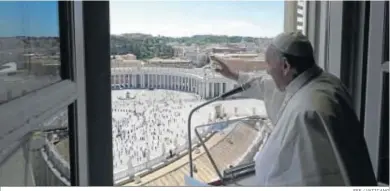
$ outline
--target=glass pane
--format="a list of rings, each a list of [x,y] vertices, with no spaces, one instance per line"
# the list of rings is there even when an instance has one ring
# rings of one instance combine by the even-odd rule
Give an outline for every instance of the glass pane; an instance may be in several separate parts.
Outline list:
[[[253,72],[265,74],[266,64],[264,54],[273,37],[284,30],[284,1],[277,2],[110,2],[111,50],[111,67],[114,179],[115,183],[119,185],[146,186],[184,186],[184,176],[189,174],[188,144],[190,140],[194,147],[199,147],[199,142],[194,133],[195,126],[241,117],[260,115],[264,109],[263,101],[247,99],[240,94],[235,96],[236,100],[223,102],[200,109],[192,118],[191,133],[191,141],[188,137],[188,115],[192,109],[210,99],[238,87],[238,83],[215,72],[214,65],[210,60],[209,55],[218,55],[233,72]],[[253,154],[242,147],[259,146],[261,132],[238,126],[235,133],[230,139],[234,142],[232,146],[226,139],[227,134],[212,133],[212,130],[202,130],[201,137],[206,138],[206,145],[215,144],[210,147],[210,154],[215,157],[221,172],[230,167],[253,161]],[[202,159],[193,159],[198,171],[195,175],[197,179],[208,182],[218,178],[203,149],[191,151]],[[230,150],[227,156],[220,152],[228,146]],[[246,141],[241,145],[236,141],[245,137]],[[146,9],[153,12],[153,14],[144,15]],[[227,157],[226,161],[220,159]]]
[[[69,154],[68,137],[67,110],[63,110],[44,122],[37,131],[32,132],[26,135],[21,139],[7,147],[1,147],[0,154],[0,185],[5,186],[63,186],[70,185],[69,181],[70,179]]]
[[[60,64],[59,26],[58,15],[58,2],[0,2],[0,95],[0,104],[28,93],[34,90],[39,89],[60,80],[59,74]]]
[[[383,61],[389,61],[389,19],[389,3],[387,0],[385,3],[385,7],[384,24],[384,30],[383,53]]]
[[[383,80],[382,100],[381,123],[381,129],[379,141],[380,141],[379,155],[378,180],[378,181],[384,183],[389,184],[389,117],[388,119],[389,113],[389,73],[384,73]]]

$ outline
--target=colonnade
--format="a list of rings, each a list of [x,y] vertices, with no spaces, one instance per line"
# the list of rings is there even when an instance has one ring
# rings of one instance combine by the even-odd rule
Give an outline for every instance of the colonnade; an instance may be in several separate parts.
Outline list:
[[[176,74],[178,75],[170,74],[139,73],[137,74],[111,74],[111,83],[112,89],[123,89],[127,88],[146,89],[160,89],[175,90],[187,92],[195,93],[199,95],[203,98],[211,98],[217,96],[226,92],[232,88],[233,84],[229,81],[222,78],[218,79],[214,79],[208,80],[189,74]]]

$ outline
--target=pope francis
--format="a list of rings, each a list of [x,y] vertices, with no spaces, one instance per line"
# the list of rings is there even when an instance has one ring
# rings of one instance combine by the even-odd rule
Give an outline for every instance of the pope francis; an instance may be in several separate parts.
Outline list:
[[[338,78],[324,71],[316,65],[312,46],[307,37],[298,32],[282,33],[274,38],[266,51],[267,71],[268,75],[258,76],[251,74],[231,71],[220,58],[212,56],[211,58],[219,66],[215,69],[224,76],[234,80],[241,84],[254,79],[252,87],[242,93],[247,97],[264,100],[268,115],[274,126],[272,133],[255,160],[256,168],[256,185],[261,186],[340,186],[344,185],[355,186],[370,186],[377,185],[364,137],[363,128],[353,110],[351,98],[346,89]]]

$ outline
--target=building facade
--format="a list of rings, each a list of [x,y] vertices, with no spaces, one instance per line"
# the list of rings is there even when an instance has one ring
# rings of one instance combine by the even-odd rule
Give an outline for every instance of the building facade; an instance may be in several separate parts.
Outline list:
[[[200,96],[204,99],[212,98],[220,95],[232,89],[238,85],[235,81],[226,78],[218,74],[212,73],[202,69],[163,68],[153,67],[143,67],[141,68],[111,68],[111,85],[112,89],[123,89],[127,88],[142,89],[162,89],[182,91],[194,93]]]
[[[306,23],[306,19],[305,21],[306,15],[306,3],[308,3],[304,0],[300,0],[296,1],[285,1],[284,5],[284,32],[291,32],[299,30],[300,31],[304,33],[305,33]]]
[[[304,33],[305,33],[306,23],[305,19],[306,17],[306,1],[302,0],[298,0],[297,3],[297,20],[296,24],[297,30],[302,31]]]
[[[172,68],[192,68],[194,67],[191,61],[190,60],[180,59],[166,59],[155,58],[148,60],[146,63],[148,67],[155,67]]]

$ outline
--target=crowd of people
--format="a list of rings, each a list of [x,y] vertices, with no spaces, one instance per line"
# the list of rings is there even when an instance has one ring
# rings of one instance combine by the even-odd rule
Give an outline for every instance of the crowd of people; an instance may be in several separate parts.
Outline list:
[[[185,149],[188,142],[187,122],[189,113],[194,107],[205,101],[199,96],[195,94],[168,90],[116,90],[112,92],[113,149],[114,166],[114,170],[118,170],[136,166],[158,158],[163,160]],[[253,100],[230,100],[210,105],[200,109],[192,116],[192,128],[201,125],[211,123],[215,121],[226,120],[232,117],[254,115],[252,114],[265,115],[264,107],[262,101],[256,101],[256,108]],[[208,127],[199,128],[199,133],[205,133]],[[216,111],[217,105],[221,106],[220,112]],[[191,137],[196,138],[193,132]]]
[[[176,153],[179,146],[186,145],[187,137],[187,118],[191,109],[201,103],[202,99],[198,96],[193,94],[174,91],[160,90],[120,90],[118,91],[113,91],[112,102],[113,113],[112,117],[113,127],[112,131],[113,135],[114,161],[114,169],[119,169],[126,168],[130,165],[135,166],[149,161],[161,156],[171,156]],[[194,126],[207,123],[210,119],[214,110],[210,107],[195,114]]]

